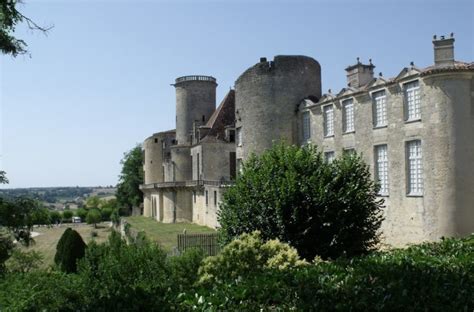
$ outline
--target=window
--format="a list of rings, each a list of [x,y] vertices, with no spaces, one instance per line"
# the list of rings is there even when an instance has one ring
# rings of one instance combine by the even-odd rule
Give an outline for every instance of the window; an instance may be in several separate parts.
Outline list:
[[[343,112],[343,132],[346,133],[350,132],[354,132],[354,107],[353,100],[349,99],[342,102]]]
[[[420,98],[419,81],[414,81],[409,83],[404,84],[405,103],[406,121],[409,121],[421,119],[421,103]]]
[[[196,191],[193,191],[193,202],[196,203]]]
[[[328,105],[323,107],[324,125],[324,136],[333,136],[334,134],[334,114],[333,105]]]
[[[386,99],[385,90],[381,90],[383,91],[374,92],[373,95],[373,111],[374,123],[374,127],[383,127],[387,125],[387,118]]]
[[[240,127],[236,129],[236,140],[237,146],[242,146],[242,136],[241,127]]]
[[[407,164],[408,186],[408,195],[423,195],[423,177],[422,154],[422,148],[420,139],[413,141],[407,142]]]
[[[208,190],[206,190],[205,193],[205,203],[207,207],[208,205],[208,201],[209,203],[208,198]]]
[[[158,139],[156,137],[154,140],[155,143],[158,143]]]
[[[217,206],[217,191],[214,191],[214,206]]]
[[[348,156],[355,156],[356,154],[355,149],[353,148],[345,148],[347,149],[343,149],[343,155]]]
[[[196,175],[197,173],[196,179],[199,180],[200,180],[201,175],[200,162],[200,155],[201,154],[197,153],[196,166]]]
[[[335,152],[333,151],[329,151],[331,152],[326,152],[324,153],[325,159],[326,162],[329,163],[333,162],[335,158]]]
[[[380,186],[379,195],[388,195],[389,191],[388,165],[388,152],[387,145],[379,145],[375,147],[375,180],[379,182]]]
[[[305,143],[311,138],[310,113],[309,111],[305,111],[302,115],[302,119],[303,137],[303,142]]]

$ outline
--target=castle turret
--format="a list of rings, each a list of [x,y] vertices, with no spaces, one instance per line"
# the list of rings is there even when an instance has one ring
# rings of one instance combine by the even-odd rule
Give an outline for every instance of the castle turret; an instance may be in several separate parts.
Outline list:
[[[192,145],[192,140],[193,124],[196,123],[199,125],[205,124],[214,111],[216,104],[216,89],[217,85],[215,77],[194,75],[177,78],[174,85],[176,89],[176,139],[178,145]]]
[[[312,58],[304,56],[276,56],[273,61],[268,61],[263,57],[258,63],[243,73],[235,83],[236,129],[237,156],[238,162],[245,159],[252,153],[260,153],[271,147],[274,141],[282,141],[292,144],[296,144],[298,139],[296,106],[305,98],[310,98],[316,101],[321,97],[321,81],[320,66],[318,62]]]

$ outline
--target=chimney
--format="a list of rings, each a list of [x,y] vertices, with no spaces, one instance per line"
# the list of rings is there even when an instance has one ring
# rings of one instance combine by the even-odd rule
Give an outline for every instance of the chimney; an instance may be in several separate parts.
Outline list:
[[[435,66],[448,66],[454,64],[454,41],[455,41],[453,32],[448,39],[444,36],[440,36],[438,40],[436,34],[433,38],[434,52],[434,60]]]
[[[362,64],[357,57],[357,64],[353,65],[346,68],[346,73],[348,86],[358,88],[368,83],[374,78],[374,74],[373,70],[376,66],[372,64],[372,59],[369,60],[369,64]]]

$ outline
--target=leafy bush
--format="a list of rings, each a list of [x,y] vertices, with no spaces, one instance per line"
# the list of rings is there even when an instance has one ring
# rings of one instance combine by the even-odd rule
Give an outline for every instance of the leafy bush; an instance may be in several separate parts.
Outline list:
[[[284,269],[266,268],[259,272],[255,271],[251,274],[245,274],[233,279],[227,277],[234,272],[232,267],[217,271],[213,281],[226,281],[222,283],[212,283],[200,288],[196,292],[183,295],[182,308],[211,311],[223,310],[227,311],[264,310],[287,311],[291,310],[304,311],[473,311],[474,305],[474,235],[466,239],[448,239],[438,243],[428,243],[408,248],[382,252],[376,252],[370,255],[348,259],[341,258],[335,261],[316,261],[313,265],[295,266]]]
[[[272,268],[281,270],[302,265],[307,262],[300,260],[297,251],[288,245],[277,240],[263,241],[260,232],[256,231],[251,234],[244,234],[224,247],[220,253],[216,256],[206,258],[203,263],[199,271],[200,279],[200,283],[210,285],[224,281],[233,280],[258,273],[268,268]]]
[[[102,221],[110,221],[111,216],[113,212],[113,209],[108,207],[105,207],[100,210],[101,214]]]
[[[6,270],[5,263],[10,257],[13,251],[14,246],[13,242],[11,238],[7,236],[4,236],[0,234],[0,276],[4,274]]]
[[[77,271],[77,261],[84,257],[85,253],[86,245],[78,232],[68,227],[63,234],[58,242],[54,259],[55,263],[59,267],[61,271],[68,273],[73,273]]]
[[[225,243],[243,233],[259,230],[264,239],[278,239],[289,244],[297,249],[299,254],[306,259],[312,259],[317,255],[326,258],[359,255],[373,249],[379,241],[379,229],[382,221],[381,212],[382,202],[375,199],[379,187],[372,181],[368,166],[357,156],[345,156],[329,164],[324,161],[321,153],[313,146],[298,147],[278,144],[260,156],[251,156],[243,166],[243,170],[232,187],[225,192],[218,218],[221,226],[220,232]]]
[[[13,251],[11,256],[6,263],[7,268],[10,273],[24,273],[32,271],[38,269],[42,262],[44,257],[37,251],[23,251],[17,248],[13,250]]]

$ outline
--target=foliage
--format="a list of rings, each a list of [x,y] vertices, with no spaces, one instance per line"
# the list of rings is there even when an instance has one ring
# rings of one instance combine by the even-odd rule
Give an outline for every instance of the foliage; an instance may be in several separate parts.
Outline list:
[[[232,268],[218,272],[214,279],[225,283],[214,283],[200,288],[194,293],[189,293],[183,296],[183,308],[205,311],[243,311],[247,310],[302,311],[471,311],[474,307],[474,298],[472,294],[474,290],[474,235],[467,239],[450,239],[437,243],[430,243],[403,249],[381,252],[375,252],[370,255],[350,259],[341,258],[335,261],[317,261],[311,265],[291,267],[284,270],[269,268],[232,279],[227,277],[234,272]]]
[[[68,221],[66,222],[71,222],[72,218],[74,214],[71,210],[64,210],[62,214],[63,220]]]
[[[33,221],[32,219],[33,224],[38,225],[47,225],[51,224],[51,218],[49,209],[42,207],[33,212],[32,215]]]
[[[82,208],[78,208],[75,213],[76,215],[76,216],[80,217],[83,222],[86,219],[88,211],[86,209]]]
[[[12,240],[8,236],[0,235],[0,276],[2,276],[6,270],[5,263],[10,257],[13,251],[14,245]]]
[[[199,272],[200,276],[200,282],[208,286],[225,281],[233,280],[258,273],[268,268],[272,268],[281,270],[306,264],[306,262],[300,259],[296,250],[288,245],[277,240],[270,240],[265,242],[262,238],[260,232],[256,231],[250,234],[243,234],[224,247],[222,251],[216,256],[206,258]]]
[[[6,176],[6,172],[4,171],[0,171],[0,184],[8,184],[9,182]]]
[[[38,269],[41,264],[43,260],[43,256],[39,252],[35,251],[23,251],[18,248],[15,248],[11,256],[6,263],[9,272],[14,273],[26,273]]]
[[[71,228],[67,228],[63,234],[58,242],[56,254],[54,260],[56,264],[60,270],[66,273],[73,273],[77,271],[77,261],[83,258],[85,254],[86,247],[87,247],[79,233]]]
[[[137,146],[125,154],[121,162],[122,168],[118,183],[116,196],[118,205],[127,209],[130,214],[132,207],[138,207],[143,201],[143,195],[138,186],[144,183],[143,170],[143,154],[141,145],[137,145]]]
[[[85,208],[88,209],[97,209],[101,208],[101,199],[97,196],[91,196],[89,197],[88,197],[85,204]]]
[[[111,216],[113,212],[113,210],[112,208],[104,207],[100,210],[102,221],[110,221]]]
[[[5,227],[12,236],[19,242],[27,246],[34,241],[33,240],[30,234],[34,224],[34,216],[41,208],[37,201],[29,198],[19,197],[21,198],[7,199],[0,198],[0,226]]]
[[[52,210],[54,211],[50,211],[50,221],[52,224],[56,224],[60,222],[61,220],[61,215],[58,211]]]
[[[91,244],[84,259],[80,264],[79,274],[83,277],[86,284],[90,285],[85,295],[93,301],[95,311],[148,311],[169,310],[170,303],[178,296],[173,290],[175,286],[170,277],[170,270],[167,265],[166,254],[155,244],[145,241],[139,244],[127,244],[116,231],[111,233],[108,243],[101,245]]]
[[[120,218],[119,211],[116,207],[116,209],[113,209],[113,211],[110,217],[110,219],[112,222],[114,226],[116,226],[120,225]]]
[[[264,239],[278,239],[289,244],[297,249],[300,255],[306,259],[312,259],[317,255],[326,258],[358,255],[373,249],[379,241],[378,231],[382,221],[381,210],[383,202],[376,199],[378,187],[371,179],[369,168],[359,156],[344,156],[331,163],[326,163],[321,153],[311,145],[300,147],[278,144],[260,156],[251,156],[243,166],[243,170],[232,187],[225,192],[223,202],[218,216],[223,240],[227,242],[243,233],[259,230]]]
[[[101,222],[101,217],[102,219],[101,213],[99,209],[92,209],[88,211],[86,218],[86,222],[89,224],[93,224],[95,228],[97,223]]]
[[[26,53],[27,44],[23,40],[15,38],[12,34],[19,23],[26,22],[30,30],[39,30],[45,33],[51,28],[44,28],[39,26],[30,19],[17,10],[17,7],[21,0],[2,0],[0,3],[0,51],[4,54],[10,54],[13,56]]]

